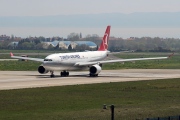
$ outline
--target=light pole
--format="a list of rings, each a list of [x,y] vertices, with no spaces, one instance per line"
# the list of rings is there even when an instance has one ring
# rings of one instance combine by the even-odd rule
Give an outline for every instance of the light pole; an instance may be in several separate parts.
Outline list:
[[[114,110],[115,106],[113,104],[109,106],[111,110],[111,120],[114,120]],[[107,109],[107,105],[105,103],[103,106],[103,109]]]

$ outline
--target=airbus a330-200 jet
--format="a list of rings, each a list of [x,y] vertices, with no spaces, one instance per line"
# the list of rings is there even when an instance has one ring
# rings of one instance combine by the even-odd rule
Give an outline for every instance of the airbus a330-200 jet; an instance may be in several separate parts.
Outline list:
[[[38,67],[38,72],[41,74],[45,74],[49,72],[50,72],[50,77],[54,77],[54,71],[59,71],[62,77],[69,76],[69,71],[80,70],[89,70],[89,75],[92,77],[98,76],[102,69],[102,64],[106,63],[125,62],[130,61],[149,60],[165,59],[169,58],[169,56],[165,57],[161,57],[143,58],[123,59],[109,60],[104,60],[108,55],[110,51],[108,51],[108,43],[110,34],[110,30],[111,26],[107,26],[104,36],[100,45],[97,51],[88,51],[82,52],[64,53],[56,53],[48,55],[45,59],[37,58],[24,57],[18,56],[14,56],[13,53],[10,53],[12,59],[13,58],[19,59],[30,60],[39,62],[43,63]]]

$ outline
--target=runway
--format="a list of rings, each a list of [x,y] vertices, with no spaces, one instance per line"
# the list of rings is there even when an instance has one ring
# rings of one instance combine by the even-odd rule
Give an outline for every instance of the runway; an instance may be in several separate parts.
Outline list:
[[[74,72],[70,72],[70,76],[68,77],[60,77],[59,72],[55,72],[55,78],[51,78],[50,79],[49,74],[40,75],[37,71],[0,71],[0,90],[16,89],[27,88],[45,87],[54,86],[76,85],[83,84],[103,83],[118,82],[134,81],[147,80],[153,80],[171,78],[180,78],[180,70],[178,69],[125,69],[123,70],[102,70],[98,77],[89,77],[88,75],[88,71]]]

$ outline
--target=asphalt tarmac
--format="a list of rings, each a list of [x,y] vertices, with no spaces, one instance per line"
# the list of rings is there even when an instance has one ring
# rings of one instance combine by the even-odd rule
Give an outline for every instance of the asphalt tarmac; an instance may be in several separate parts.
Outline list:
[[[16,89],[29,88],[43,87],[56,86],[76,85],[83,84],[105,83],[116,82],[138,81],[145,80],[154,80],[172,78],[180,78],[180,70],[178,69],[125,69],[121,70],[102,70],[98,77],[89,77],[88,73],[90,73],[88,71],[72,72],[70,70],[70,76],[68,77],[60,77],[60,73],[58,72],[54,72],[55,76],[54,78],[50,78],[50,74],[49,73],[45,74],[40,74],[36,71],[0,71],[0,90]]]

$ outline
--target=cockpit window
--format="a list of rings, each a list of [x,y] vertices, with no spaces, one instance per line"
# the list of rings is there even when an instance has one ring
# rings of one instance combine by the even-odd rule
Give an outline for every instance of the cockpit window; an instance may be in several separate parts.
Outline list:
[[[52,61],[52,59],[44,59],[44,61]]]

